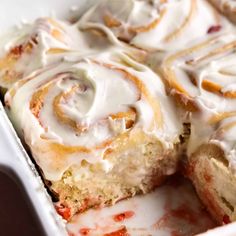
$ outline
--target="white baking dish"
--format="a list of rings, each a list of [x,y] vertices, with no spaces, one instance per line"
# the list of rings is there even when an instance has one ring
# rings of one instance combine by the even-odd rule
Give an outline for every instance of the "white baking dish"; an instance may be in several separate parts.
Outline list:
[[[72,222],[66,227],[72,232],[80,235],[80,229],[89,227],[91,230],[89,235],[100,235],[108,230],[120,228],[122,225],[126,225],[132,235],[152,235],[167,236],[171,235],[171,230],[167,228],[155,229],[151,226],[165,215],[166,200],[169,199],[169,204],[176,208],[177,206],[187,202],[192,207],[198,211],[200,205],[192,190],[191,186],[185,182],[178,186],[167,185],[144,197],[135,197],[134,199],[123,201],[112,207],[100,210],[90,210],[85,214],[75,217]],[[11,169],[21,181],[32,202],[34,208],[47,235],[52,236],[56,236],[67,235],[65,223],[55,210],[50,197],[45,190],[43,183],[28,155],[24,149],[11,124],[6,114],[2,105],[0,103],[0,148],[1,152],[0,159],[0,167],[6,167]],[[26,22],[42,16],[55,15],[60,18],[71,18],[81,13],[95,1],[91,0],[66,0],[43,0],[39,1],[21,0],[1,0],[0,15],[0,26],[1,32],[20,24],[22,22]],[[210,235],[218,236],[236,236],[236,223],[233,223],[210,231],[201,235],[212,236]],[[111,220],[114,215],[128,210],[134,212],[134,216],[126,221],[119,222]],[[196,227],[196,225],[193,221],[191,225],[185,224],[186,229],[185,236],[187,236],[187,228]],[[204,220],[208,220],[208,217],[200,217],[200,225],[204,224]]]

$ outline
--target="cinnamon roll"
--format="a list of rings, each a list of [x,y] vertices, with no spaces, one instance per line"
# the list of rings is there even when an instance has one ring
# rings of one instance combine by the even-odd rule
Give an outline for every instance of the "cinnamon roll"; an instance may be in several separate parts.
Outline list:
[[[236,33],[230,33],[224,35],[218,36],[189,48],[171,55],[164,60],[162,67],[162,72],[167,82],[169,92],[176,102],[186,114],[191,114],[188,119],[191,124],[191,134],[189,140],[187,153],[188,157],[187,174],[193,181],[200,196],[207,206],[212,215],[221,223],[225,223],[236,220],[236,158],[235,153],[236,105],[236,57],[235,53],[236,45]]]
[[[80,37],[79,32],[76,27],[70,26],[69,24],[50,18],[39,18],[34,24],[24,25],[21,28],[10,34],[10,40],[8,39],[6,44],[1,47],[0,56],[0,87],[5,88],[10,88],[14,83],[38,69],[50,64],[52,64],[59,60],[63,57],[63,53],[73,50],[80,49],[82,45],[84,45],[83,41]]]
[[[124,54],[115,52],[105,52],[73,61],[72,59],[40,71],[34,76],[28,77],[15,84],[5,96],[10,116],[18,131],[30,148],[33,156],[42,171],[44,178],[50,182],[50,188],[59,198],[59,210],[67,209],[66,219],[76,212],[81,212],[91,207],[109,205],[123,199],[139,193],[146,193],[162,182],[166,176],[174,173],[177,169],[179,136],[182,131],[182,127],[173,104],[166,96],[164,87],[159,77],[145,66],[134,61]]]
[[[200,197],[214,217],[220,223],[228,223],[236,219],[236,54],[236,32],[234,26],[206,0],[100,0],[91,8],[74,25],[49,18],[38,19],[33,25],[26,25],[14,34],[13,39],[2,48],[0,39],[0,87],[8,90],[5,96],[5,103],[10,117],[17,131],[28,146],[37,164],[48,187],[58,200],[57,207],[59,213],[66,219],[70,219],[75,213],[84,211],[89,208],[111,205],[120,200],[141,193],[146,193],[162,183],[167,176],[175,173],[180,165],[184,165],[183,172],[192,180]],[[215,4],[221,2],[220,10],[226,14],[234,8],[234,4],[227,5],[230,1],[211,0]]]
[[[227,17],[234,23],[236,23],[236,14],[235,16],[236,8],[236,2],[233,0],[209,0],[215,7]]]
[[[183,48],[201,38],[207,37],[209,30],[213,27],[218,27],[218,30],[226,31],[233,26],[226,20],[205,0],[154,0],[150,1],[140,0],[115,0],[117,1],[102,0],[93,7],[87,12],[82,17],[78,22],[78,26],[82,29],[96,29],[102,31],[107,34],[112,41],[117,42],[117,39],[128,43],[136,47],[151,51],[161,50],[162,51],[171,51]]]

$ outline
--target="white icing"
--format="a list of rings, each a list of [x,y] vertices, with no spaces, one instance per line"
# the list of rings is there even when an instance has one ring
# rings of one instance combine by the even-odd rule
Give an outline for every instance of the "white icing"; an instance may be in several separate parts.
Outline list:
[[[231,24],[218,14],[216,12],[206,1],[202,0],[193,1],[187,0],[171,0],[161,3],[161,1],[153,1],[153,3],[146,1],[138,1],[130,0],[114,1],[104,0],[100,3],[92,8],[79,20],[78,24],[80,28],[99,28],[109,35],[114,41],[114,36],[119,38],[128,40],[132,44],[141,48],[151,50],[173,51],[193,44],[198,39],[208,37],[207,33],[210,27],[218,25],[222,27],[221,31],[226,31],[232,28]],[[108,28],[104,19],[106,15],[110,15],[121,23],[120,26]],[[155,26],[151,27],[143,32],[142,31],[135,34],[130,29],[139,26],[148,26],[148,25],[158,19],[160,20]],[[172,37],[168,38],[172,33],[178,31],[183,25],[185,25],[177,34]],[[193,7],[192,15],[189,17],[192,7]]]
[[[52,20],[55,24],[51,23],[51,19],[47,18],[41,18],[36,20],[34,24],[30,25],[24,25],[21,29],[11,33],[7,34],[3,39],[0,48],[0,57],[3,59],[8,53],[12,49],[17,46],[24,45],[30,42],[34,46],[30,52],[23,52],[14,65],[10,70],[18,73],[22,73],[21,78],[27,76],[31,73],[40,68],[53,64],[62,60],[65,54],[64,52],[57,53],[53,53],[47,52],[51,49],[61,49],[70,51],[74,50],[79,54],[89,50],[89,46],[84,35],[78,30],[76,26],[72,26],[60,21]],[[13,82],[9,81],[6,81],[1,78],[0,79],[0,86],[10,88]],[[0,78],[6,72],[3,67],[0,73]],[[5,70],[9,70],[8,68]]]
[[[124,118],[111,119],[112,115],[121,112],[127,112],[131,107],[136,109],[137,118],[132,129],[141,129],[149,135],[154,136],[160,140],[166,148],[173,148],[173,143],[176,141],[181,130],[181,124],[174,112],[174,108],[166,96],[163,84],[158,77],[148,68],[135,62],[126,56],[116,51],[111,51],[89,57],[85,60],[79,60],[77,63],[69,62],[60,63],[56,66],[39,74],[22,86],[18,83],[13,87],[17,92],[15,96],[11,97],[9,92],[6,96],[7,103],[10,105],[10,111],[12,118],[19,128],[23,130],[25,140],[30,147],[37,162],[42,169],[47,179],[52,180],[56,180],[60,179],[65,170],[74,165],[80,165],[81,161],[85,160],[90,163],[101,163],[101,167],[106,171],[112,170],[112,163],[103,160],[103,154],[109,146],[97,149],[95,147],[116,136],[127,131]],[[148,89],[148,93],[159,102],[161,108],[161,112],[160,116],[168,116],[164,121],[163,127],[160,127],[156,124],[150,131],[150,127],[154,118],[154,111],[144,94],[140,93],[139,89],[135,83],[128,79],[122,70],[126,71],[137,78]],[[63,112],[78,124],[89,128],[78,132],[68,125],[61,122],[55,115],[55,109],[52,108],[55,97],[62,92],[65,93],[71,90],[75,85],[80,85],[81,89],[77,90],[70,95],[67,101],[61,101],[60,106]],[[54,84],[48,91],[39,115],[40,123],[32,113],[29,108],[29,103],[34,93],[48,81]],[[57,164],[53,155],[55,155],[48,145],[53,142],[69,146],[82,146],[91,149],[91,153],[76,152],[69,154],[65,154]],[[129,67],[123,65],[112,60],[112,58],[127,60]],[[111,64],[110,68],[94,63],[93,60],[103,63]]]
[[[2,41],[0,48],[1,59],[15,46],[28,42],[35,36],[37,41],[30,54],[23,54],[14,66],[13,70],[23,73],[22,77],[23,81],[30,75],[31,79],[23,85],[17,82],[6,96],[7,103],[10,107],[10,114],[19,132],[24,136],[26,143],[30,146],[34,157],[43,171],[46,178],[50,180],[59,180],[65,171],[73,165],[80,165],[83,159],[92,164],[98,164],[103,171],[108,172],[113,168],[113,163],[102,158],[109,145],[99,148],[95,147],[127,131],[125,118],[112,119],[112,114],[129,111],[133,109],[136,113],[133,130],[141,129],[145,134],[157,138],[166,149],[172,148],[181,131],[181,123],[186,121],[186,116],[190,117],[192,128],[187,152],[190,156],[201,144],[210,142],[221,146],[224,151],[229,162],[229,166],[236,174],[235,125],[226,130],[228,122],[233,122],[236,117],[226,118],[215,125],[208,124],[211,117],[224,112],[235,112],[236,99],[226,98],[219,94],[208,91],[202,87],[203,82],[207,80],[221,86],[220,93],[236,92],[236,77],[235,56],[232,50],[203,59],[205,55],[224,45],[236,40],[236,35],[231,24],[217,14],[205,0],[169,0],[161,2],[160,0],[146,1],[125,0],[115,1],[103,0],[88,10],[80,20],[74,25],[70,25],[64,22],[57,21],[54,25],[47,19],[39,19],[32,25],[25,25]],[[190,53],[174,61],[171,68],[176,75],[176,81],[184,88],[200,109],[200,113],[188,114],[179,114],[166,93],[163,84],[158,76],[145,66],[130,59],[126,54],[130,54],[139,60],[140,51],[131,45],[147,50],[155,51],[158,55],[152,55],[147,62],[152,65],[156,59],[159,63],[170,54],[176,51],[191,47],[206,40],[214,39],[208,46]],[[33,94],[51,79],[53,85],[46,94],[38,121],[29,108],[29,103]],[[139,89],[121,70],[135,76],[159,105],[163,122],[162,126],[153,121],[154,117],[154,110],[144,93],[140,93]],[[77,129],[59,120],[52,108],[55,98],[61,93],[67,94],[76,86],[78,86],[69,97],[60,101],[61,111],[77,125]],[[74,147],[79,146],[92,150],[90,152],[75,152],[67,153],[59,157],[50,148],[50,143],[55,143]],[[117,21],[121,25],[109,28],[104,20],[107,14]],[[94,33],[90,30],[81,32],[80,30],[95,28],[104,32],[107,37]],[[47,52],[54,48],[65,49],[65,52],[51,54]],[[209,29],[215,26],[221,26],[219,32],[208,33]],[[111,64],[111,68],[94,63],[93,60],[104,63]],[[156,19],[161,21],[146,30],[140,29],[154,23]],[[0,86],[10,88],[13,84],[7,84],[0,80]],[[189,72],[196,78],[195,84],[189,80]],[[53,34],[53,30],[57,30],[60,34],[59,38]],[[86,174],[86,167],[76,178]],[[180,30],[187,18],[189,22]],[[190,19],[191,6],[195,3]],[[133,178],[134,182],[141,182],[138,178]],[[72,10],[77,11],[76,5]],[[12,96],[14,89],[17,93]],[[121,41],[126,40],[129,45]],[[173,32],[177,33],[171,38]],[[1,70],[0,76],[5,72]],[[176,92],[172,89],[171,94]]]
[[[229,129],[226,125],[236,120],[236,98],[234,93],[236,92],[236,59],[235,55],[236,33],[231,33],[218,36],[207,43],[204,47],[196,49],[190,48],[184,53],[173,61],[167,68],[171,68],[175,75],[175,80],[186,92],[187,97],[192,99],[199,108],[200,112],[193,113],[190,119],[191,125],[191,134],[188,146],[188,155],[190,155],[198,149],[201,144],[210,142],[220,146],[225,153],[225,155],[229,162],[229,167],[236,174],[235,140],[236,126],[236,122]],[[210,83],[214,83],[215,88],[215,91],[210,90],[203,86],[206,81]],[[195,83],[191,82],[190,74],[191,74]],[[167,58],[162,65],[165,67],[165,62],[169,59]],[[171,93],[175,93],[176,90],[173,88]],[[216,122],[212,122],[213,117],[215,117]],[[213,85],[209,85],[211,89],[214,89]],[[227,45],[228,49],[223,50]]]

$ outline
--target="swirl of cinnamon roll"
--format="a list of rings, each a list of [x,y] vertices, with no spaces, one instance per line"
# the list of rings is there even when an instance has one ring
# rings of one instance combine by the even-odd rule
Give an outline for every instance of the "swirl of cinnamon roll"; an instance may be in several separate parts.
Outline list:
[[[154,51],[158,50],[165,51],[169,51],[183,48],[196,40],[196,39],[208,36],[208,32],[211,27],[218,26],[218,31],[223,31],[232,28],[231,24],[224,19],[207,1],[201,0],[178,0],[173,1],[169,0],[160,0],[146,1],[128,0],[115,1],[103,0],[93,7],[79,20],[78,24],[81,29],[97,29],[106,33],[113,41],[117,41],[117,38],[139,48]]]
[[[188,121],[191,125],[191,133],[188,141],[187,152],[188,156],[187,173],[192,180],[200,197],[214,217],[220,223],[222,223],[226,217],[230,222],[236,219],[236,133],[236,69],[236,57],[235,53],[236,45],[236,33],[230,33],[223,35],[214,37],[206,41],[201,42],[190,48],[169,55],[164,61],[161,70],[169,88],[169,92],[178,104],[183,108],[184,112],[190,114]]]
[[[51,18],[38,18],[33,25],[25,25],[12,34],[7,43],[2,49],[0,53],[0,86],[4,88],[9,88],[17,81],[28,75],[35,70],[60,60],[65,52],[67,52],[73,49],[79,49],[83,43],[79,37],[79,33],[75,26],[73,27],[64,22],[59,21]]]
[[[235,114],[236,97],[235,88],[236,76],[234,51],[236,46],[236,36],[233,32],[222,36],[217,36],[209,40],[200,43],[187,49],[173,54],[166,58],[162,66],[162,72],[169,86],[171,94],[177,98],[179,104],[189,111],[195,111],[202,110],[207,111],[210,115],[209,122],[214,123],[224,118]]]
[[[222,133],[217,131],[222,122],[226,119],[236,116],[236,79],[235,60],[236,36],[233,32],[222,36],[216,36],[215,38],[205,41],[185,50],[176,53],[167,57],[162,66],[162,71],[169,87],[169,91],[176,101],[185,111],[194,113],[191,118],[192,132],[188,149],[191,154],[194,150],[203,143],[212,140],[216,140],[216,134]],[[199,127],[199,120],[201,120],[203,126]]]
[[[135,62],[125,55],[118,53],[109,53],[105,53],[74,62],[67,62],[61,63],[54,67],[40,72],[34,77],[28,77],[15,84],[6,95],[6,102],[9,108],[9,112],[14,124],[23,136],[46,179],[52,182],[51,188],[57,193],[62,204],[69,207],[73,212],[82,211],[94,205],[109,205],[120,199],[130,196],[136,193],[149,191],[161,182],[163,178],[176,170],[177,155],[173,155],[181,129],[181,125],[171,102],[167,97],[162,83],[158,76],[146,67]]]

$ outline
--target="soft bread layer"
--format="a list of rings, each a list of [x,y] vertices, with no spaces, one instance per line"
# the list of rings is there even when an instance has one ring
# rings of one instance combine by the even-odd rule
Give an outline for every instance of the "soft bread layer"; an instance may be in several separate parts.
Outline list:
[[[187,166],[186,173],[194,183],[196,190],[199,196],[206,206],[213,217],[220,224],[228,223],[236,220],[236,177],[229,170],[227,166],[228,162],[225,158],[224,153],[221,148],[215,145],[211,144],[202,145],[191,157],[190,155]]]
[[[113,163],[113,167],[109,172],[105,172],[100,165],[93,165],[85,162],[79,167],[73,167],[65,173],[60,181],[52,182],[51,188],[56,195],[58,195],[60,205],[70,209],[71,215],[77,212],[81,212],[92,207],[98,207],[111,205],[122,199],[133,196],[140,193],[146,193],[150,191],[155,187],[161,184],[167,175],[170,175],[176,172],[178,161],[178,155],[172,150],[164,150],[162,144],[157,140],[152,138],[140,139],[136,138],[125,144],[125,148],[121,153],[118,149],[108,155],[106,159]]]
[[[232,0],[209,0],[215,7],[227,17],[234,23],[236,23],[236,2]]]

